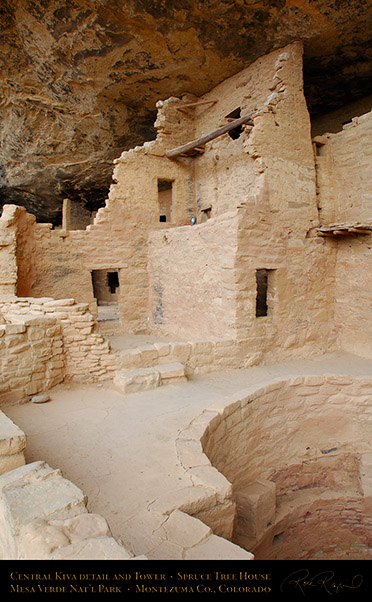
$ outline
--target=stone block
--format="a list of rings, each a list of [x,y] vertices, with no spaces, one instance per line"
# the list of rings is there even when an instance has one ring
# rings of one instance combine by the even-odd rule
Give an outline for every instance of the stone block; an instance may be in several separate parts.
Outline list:
[[[210,507],[216,505],[216,495],[214,491],[206,487],[198,486],[191,486],[166,493],[153,502],[150,507],[152,511],[156,511],[164,514],[172,511],[178,509],[192,515],[197,514]]]
[[[141,352],[142,359],[143,365],[150,364],[158,359],[158,352],[156,348],[152,345],[143,345],[136,348]]]
[[[140,349],[136,349],[132,350],[125,350],[120,352],[120,362],[122,367],[127,369],[139,367],[142,365],[142,355]]]
[[[22,527],[35,519],[68,518],[86,511],[86,499],[82,491],[71,482],[63,478],[59,470],[53,470],[44,462],[35,462],[11,471],[0,476],[0,493],[3,508],[6,508],[6,515],[0,516],[1,527],[13,538],[18,536]]]
[[[200,355],[206,355],[210,360],[213,353],[214,342],[213,341],[203,340],[196,340],[191,342],[190,343],[192,349],[191,352],[192,356],[193,354]]]
[[[200,542],[213,532],[210,528],[199,520],[184,513],[178,510],[175,510],[170,514],[168,519],[163,525],[168,540],[184,548],[189,548]]]
[[[254,352],[256,353],[248,354],[243,362],[244,367],[248,367],[258,365],[262,361],[264,356],[262,352]]]
[[[203,453],[201,444],[199,440],[194,440],[178,439],[176,443],[177,454],[181,463],[187,469],[198,466],[210,466],[210,462],[206,455]]]
[[[170,354],[172,359],[182,363],[186,363],[190,356],[191,350],[191,346],[189,343],[177,342],[172,342],[170,345]]]
[[[227,539],[231,540],[232,537],[236,511],[235,503],[230,500],[227,500],[223,503],[218,503],[194,515],[197,518],[207,525],[210,526],[214,534]]]
[[[131,557],[129,553],[124,547],[120,545],[111,537],[99,537],[97,538],[85,539],[59,549],[52,553],[49,558],[52,560],[98,560],[102,561],[109,560],[129,560]]]
[[[16,425],[6,416],[0,411],[0,456],[7,455],[18,454],[24,451],[26,444],[26,437],[22,430]]]
[[[92,513],[84,513],[72,518],[61,521],[50,521],[50,524],[60,527],[69,540],[69,543],[74,543],[83,539],[89,539],[97,537],[101,537],[112,536],[108,525],[105,519],[100,515]]]
[[[11,347],[10,346],[9,353],[13,354],[17,354],[24,353],[30,350],[30,345],[27,343],[20,343],[22,344],[15,345]]]
[[[269,523],[274,521],[276,508],[276,488],[273,482],[265,480],[256,481],[235,493],[236,511],[237,516],[236,523],[236,532],[244,535],[248,537],[257,538],[261,536],[267,528]]]
[[[43,560],[48,559],[51,554],[57,549],[69,545],[70,541],[60,528],[52,525],[42,519],[35,519],[21,528],[19,538],[19,554],[22,559],[33,560]]]
[[[194,546],[185,552],[184,560],[254,560],[254,555],[225,539],[215,535],[211,535],[207,540]]]
[[[62,306],[70,306],[75,305],[75,299],[70,298],[72,299],[64,299],[52,300],[44,302],[44,306],[52,308]]]
[[[158,342],[153,344],[155,349],[157,350],[159,359],[163,357],[165,357],[169,355],[170,351],[170,343]]]
[[[11,335],[25,333],[26,331],[26,326],[23,324],[6,324],[6,333],[7,335]]]
[[[138,370],[126,371],[127,370],[118,371],[115,375],[113,382],[116,387],[125,394],[152,389],[160,385],[160,376],[159,372],[151,368],[143,368]]]
[[[214,490],[216,494],[216,498],[219,502],[223,502],[228,499],[231,499],[232,495],[232,488],[231,484],[224,475],[219,472],[214,466],[200,466],[192,469],[191,473],[194,484],[208,487]]]
[[[11,471],[24,465],[25,463],[24,452],[8,455],[0,455],[0,475],[9,471]]]
[[[31,400],[33,403],[40,404],[45,403],[51,401],[51,398],[49,394],[47,393],[40,393],[42,394],[34,395],[31,399]]]
[[[163,382],[169,379],[175,380],[178,379],[184,379],[185,375],[185,366],[177,362],[167,364],[163,364],[155,366],[156,370],[160,373],[160,377]]]

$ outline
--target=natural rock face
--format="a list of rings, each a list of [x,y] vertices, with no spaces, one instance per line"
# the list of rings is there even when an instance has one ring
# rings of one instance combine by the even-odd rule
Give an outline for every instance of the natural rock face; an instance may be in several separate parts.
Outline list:
[[[370,36],[372,21],[372,8],[369,2],[358,0],[286,0],[210,0],[206,1],[190,0],[62,0],[4,0],[0,9],[2,71],[0,183],[1,202],[22,204],[44,221],[59,222],[62,199],[67,196],[92,211],[103,204],[111,178],[113,160],[123,150],[152,137],[155,103],[157,99],[190,92],[199,96],[267,52],[297,39],[305,40],[305,89],[310,110],[319,113],[369,93],[367,81],[372,55]]]

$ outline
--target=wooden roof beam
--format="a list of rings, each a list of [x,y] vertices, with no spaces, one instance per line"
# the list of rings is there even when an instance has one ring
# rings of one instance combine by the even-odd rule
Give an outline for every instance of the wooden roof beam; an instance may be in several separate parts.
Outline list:
[[[254,125],[252,119],[253,113],[248,114],[248,115],[241,117],[218,129],[213,131],[208,134],[197,139],[168,151],[166,151],[166,157],[170,159],[175,158],[180,155],[188,152],[195,149],[200,146],[202,146],[207,143],[237,127],[244,124],[249,125]]]

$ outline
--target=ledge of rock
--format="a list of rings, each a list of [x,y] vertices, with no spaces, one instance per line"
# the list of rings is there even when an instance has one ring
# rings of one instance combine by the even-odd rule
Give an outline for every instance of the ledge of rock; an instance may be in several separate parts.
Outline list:
[[[40,220],[60,224],[62,199],[68,197],[73,200],[78,220],[85,227],[91,212],[104,204],[112,174],[112,160],[125,150],[154,136],[153,125],[156,100],[186,93],[200,95],[271,50],[300,39],[304,41],[305,91],[310,111],[321,113],[369,93],[370,82],[372,6],[368,3],[351,0],[344,1],[304,0],[295,3],[283,0],[234,1],[162,0],[120,0],[78,1],[5,0],[0,8],[2,71],[0,182],[0,203],[22,204]]]

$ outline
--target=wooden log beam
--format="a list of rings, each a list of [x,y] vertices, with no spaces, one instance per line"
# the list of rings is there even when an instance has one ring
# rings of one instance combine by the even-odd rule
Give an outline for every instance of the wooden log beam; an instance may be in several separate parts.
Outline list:
[[[191,107],[191,108],[202,105],[211,104],[215,104],[219,101],[217,100],[212,100],[210,101],[199,101],[191,103],[184,104],[180,107],[177,107],[177,110],[182,110],[183,108],[187,108]]]
[[[245,116],[241,117],[218,129],[204,136],[183,145],[175,148],[166,152],[166,157],[171,159],[194,149],[207,143],[237,127],[243,124],[253,125],[252,117],[254,113],[252,113]]]
[[[349,231],[354,233],[367,234],[372,234],[372,230],[370,229],[364,228],[360,228],[354,227],[356,228],[349,228]]]

